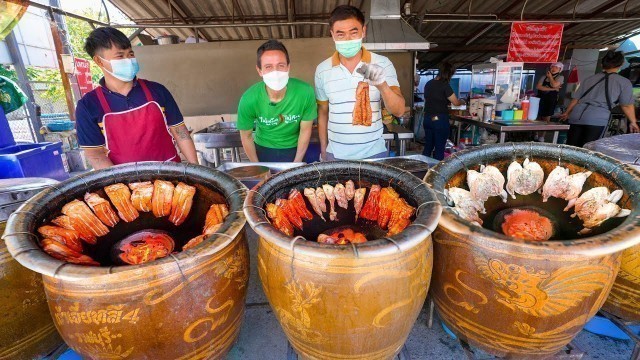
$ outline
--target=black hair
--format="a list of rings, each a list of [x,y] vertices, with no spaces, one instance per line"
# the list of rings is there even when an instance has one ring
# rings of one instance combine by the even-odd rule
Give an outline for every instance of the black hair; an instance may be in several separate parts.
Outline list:
[[[621,51],[617,51],[609,50],[602,59],[601,61],[603,69],[606,70],[617,68],[622,66],[624,62],[624,56]]]
[[[124,33],[112,27],[99,27],[92,31],[87,38],[84,47],[85,51],[93,58],[97,52],[103,49],[109,49],[113,46],[119,49],[124,50],[131,48],[131,42]]]
[[[439,79],[448,83],[450,81],[456,70],[451,64],[447,62],[440,63],[438,75]]]
[[[290,61],[289,55],[287,50],[283,43],[277,40],[272,40],[267,41],[260,46],[257,51],[257,64],[258,68],[261,68],[261,58],[264,52],[276,50],[277,51],[282,51],[285,55],[287,63],[289,65]]]
[[[354,18],[364,26],[365,22],[365,18],[362,12],[357,8],[353,6],[347,5],[340,5],[335,8],[331,13],[329,20],[330,30],[335,22]]]

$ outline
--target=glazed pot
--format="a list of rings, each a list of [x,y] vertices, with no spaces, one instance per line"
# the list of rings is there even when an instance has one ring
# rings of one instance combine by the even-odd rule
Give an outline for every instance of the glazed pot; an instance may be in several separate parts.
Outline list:
[[[241,210],[244,199],[244,186],[226,174],[203,167],[184,164],[146,162],[115,167],[86,174],[66,181],[41,193],[24,204],[9,220],[4,237],[11,256],[25,267],[42,274],[50,311],[58,330],[67,344],[84,358],[97,359],[129,358],[134,359],[172,359],[223,358],[237,337],[243,315],[249,267],[248,250],[244,229],[245,219]],[[115,266],[85,267],[62,262],[49,256],[37,244],[36,228],[57,214],[62,206],[73,199],[82,198],[86,191],[98,191],[105,186],[120,182],[152,181],[156,179],[187,183],[197,188],[189,218],[172,233],[180,246],[190,238],[202,231],[206,211],[212,203],[228,202],[230,214],[218,231],[196,247],[152,262],[133,266]],[[169,226],[167,218],[155,219],[152,214],[143,214],[135,222],[118,224],[106,237],[99,239],[98,247],[91,255],[103,264],[107,261],[109,245],[142,227]]]
[[[430,170],[425,179],[436,192],[439,200],[445,207],[438,228],[434,234],[434,268],[432,294],[440,317],[454,333],[471,344],[497,356],[508,356],[512,358],[544,358],[556,353],[571,341],[603,304],[614,282],[620,263],[620,252],[640,243],[640,212],[635,195],[640,191],[639,173],[632,168],[604,155],[583,149],[561,145],[529,143],[487,145],[475,150],[461,152]],[[466,187],[466,169],[477,169],[479,164],[492,164],[504,173],[515,157],[521,162],[527,156],[541,165],[546,176],[559,162],[573,173],[587,169],[593,171],[582,190],[598,186],[624,190],[624,196],[619,203],[633,212],[625,218],[611,219],[595,230],[591,237],[577,236],[542,242],[517,241],[500,233],[471,224],[460,217],[449,207],[442,192],[446,187]],[[488,216],[494,208],[518,206],[536,202],[540,194],[511,198],[505,206],[498,198],[491,198],[486,204]],[[537,204],[562,218],[565,200],[551,199],[546,203]],[[562,223],[568,224],[580,221],[563,219]]]
[[[282,172],[259,184],[249,193],[245,202],[245,213],[249,223],[259,236],[258,268],[264,291],[289,341],[300,357],[307,359],[391,359],[400,351],[423,305],[429,285],[433,263],[431,233],[436,226],[441,210],[434,193],[417,178],[409,173],[386,165],[362,162],[338,161],[308,165]],[[346,246],[321,244],[308,234],[311,242],[300,236],[295,238],[284,235],[269,223],[263,210],[267,202],[283,197],[293,188],[315,187],[348,180],[367,186],[373,184],[390,185],[415,208],[421,206],[415,221],[402,232],[394,236]],[[338,212],[343,225],[352,221],[354,213],[347,215]],[[314,220],[321,225],[308,225],[311,232],[313,226],[332,226],[329,221],[323,223],[316,214]]]
[[[50,315],[42,283],[42,278],[38,273],[28,270],[12,259],[4,242],[0,240],[0,313],[4,314],[0,320],[0,359],[43,359],[63,344]],[[27,178],[25,179],[10,179],[0,180],[0,235],[4,233],[7,217],[26,200],[57,181],[49,179]]]

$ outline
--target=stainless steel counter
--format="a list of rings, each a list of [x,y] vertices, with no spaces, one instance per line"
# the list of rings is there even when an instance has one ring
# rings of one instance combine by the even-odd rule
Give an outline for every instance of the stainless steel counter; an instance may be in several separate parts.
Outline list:
[[[450,118],[458,122],[457,131],[457,142],[459,142],[460,138],[462,124],[465,123],[473,126],[472,130],[475,136],[475,127],[480,127],[498,132],[499,134],[499,142],[504,144],[507,132],[521,132],[544,131],[554,131],[552,143],[557,143],[559,131],[564,131],[569,129],[569,125],[567,124],[548,123],[540,121],[519,120],[505,121],[497,120],[491,123],[488,123],[473,119],[469,116],[463,116],[455,115]]]

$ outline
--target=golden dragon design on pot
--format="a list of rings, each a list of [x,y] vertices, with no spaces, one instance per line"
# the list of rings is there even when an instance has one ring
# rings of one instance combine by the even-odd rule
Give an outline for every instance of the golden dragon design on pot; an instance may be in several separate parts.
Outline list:
[[[533,267],[514,264],[508,264],[498,259],[489,259],[478,253],[473,259],[481,277],[492,282],[494,286],[496,300],[514,311],[518,310],[530,315],[538,317],[546,317],[560,314],[578,305],[578,303],[595,292],[607,286],[614,275],[609,267],[601,265],[580,265],[558,269],[550,273],[544,270],[536,271]]]

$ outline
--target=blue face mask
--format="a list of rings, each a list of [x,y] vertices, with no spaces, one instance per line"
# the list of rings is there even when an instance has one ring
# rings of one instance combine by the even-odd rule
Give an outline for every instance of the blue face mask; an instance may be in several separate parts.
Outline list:
[[[340,54],[346,58],[351,58],[357,55],[360,50],[361,50],[362,46],[362,38],[360,39],[349,40],[343,41],[335,41],[336,50]]]
[[[122,81],[127,82],[132,81],[135,77],[139,70],[139,66],[136,58],[115,59],[111,60],[107,60],[101,57],[99,57],[103,60],[110,63],[112,70],[111,72],[105,68],[102,69],[107,72],[116,78]]]

